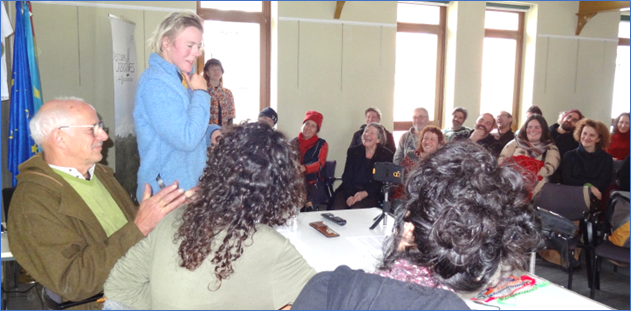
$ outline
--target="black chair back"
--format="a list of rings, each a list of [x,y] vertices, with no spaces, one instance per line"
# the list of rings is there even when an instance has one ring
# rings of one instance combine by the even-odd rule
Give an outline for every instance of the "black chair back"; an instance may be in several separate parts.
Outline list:
[[[5,222],[8,218],[8,216],[9,208],[15,188],[5,188],[3,189],[2,190],[3,206],[5,217]]]
[[[325,164],[323,171],[323,176],[325,183],[327,189],[326,189],[328,200],[331,200],[334,191],[333,189],[333,185],[336,179],[335,174],[336,164],[336,160],[331,160],[333,161],[326,161]]]

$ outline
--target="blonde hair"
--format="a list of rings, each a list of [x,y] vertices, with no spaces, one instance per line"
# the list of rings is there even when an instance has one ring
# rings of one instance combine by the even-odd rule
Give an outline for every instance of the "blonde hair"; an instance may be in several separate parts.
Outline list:
[[[165,37],[172,41],[185,29],[189,27],[195,27],[203,33],[203,20],[195,13],[191,11],[183,11],[179,12],[174,12],[165,17],[154,31],[152,36],[148,41],[148,45],[153,53],[156,53],[162,56],[162,44]]]

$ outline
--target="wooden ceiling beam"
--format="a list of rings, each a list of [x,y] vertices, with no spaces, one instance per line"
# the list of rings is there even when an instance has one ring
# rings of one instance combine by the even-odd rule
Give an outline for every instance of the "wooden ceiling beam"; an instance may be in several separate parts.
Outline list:
[[[575,14],[578,16],[578,20],[576,32],[576,36],[580,34],[583,28],[590,19],[600,12],[612,11],[619,10],[623,8],[630,8],[630,1],[579,1],[579,12]]]
[[[334,19],[340,19],[341,13],[344,5],[346,1],[337,1],[335,14],[334,15]]]

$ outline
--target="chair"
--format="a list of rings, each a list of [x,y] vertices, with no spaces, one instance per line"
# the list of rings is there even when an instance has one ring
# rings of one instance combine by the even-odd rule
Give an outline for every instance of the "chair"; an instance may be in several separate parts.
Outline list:
[[[590,243],[594,246],[593,259],[594,265],[591,274],[590,298],[594,299],[595,289],[600,289],[600,274],[602,258],[610,259],[620,263],[630,264],[630,248],[616,245],[610,242],[608,238],[613,232],[613,228],[618,227],[619,223],[624,223],[629,220],[629,192],[616,191],[612,192],[606,208],[604,220],[600,227],[600,235],[596,229],[596,218],[589,224],[590,234]],[[614,271],[617,271],[617,267],[614,264]]]
[[[323,177],[325,182],[327,195],[327,205],[333,199],[334,189],[334,182],[342,179],[339,177],[335,177],[336,159],[331,161],[326,161],[323,172]]]
[[[9,206],[14,192],[15,188],[4,188],[2,189],[3,207],[5,219],[5,223],[7,221],[8,217]]]
[[[588,232],[587,223],[593,216],[592,210],[585,205],[583,194],[583,187],[571,186],[557,184],[547,183],[533,200],[534,206],[542,208],[546,210],[554,212],[571,221],[579,221],[578,230],[571,238],[561,237],[547,240],[547,245],[560,247],[564,252],[560,252],[568,264],[568,282],[567,289],[571,289],[572,285],[574,267],[572,263],[577,249],[580,248],[584,250],[586,261],[588,278],[588,282],[591,282],[590,273],[592,264],[591,259],[591,247],[589,244],[581,243],[581,237],[583,241],[588,241]]]
[[[62,299],[56,294],[52,292],[45,287],[42,291],[42,300],[45,304],[50,310],[62,310],[78,306],[96,301],[102,298],[104,294],[102,293],[93,296],[83,300],[75,302],[76,301],[57,302]]]
[[[56,310],[61,310],[77,306],[95,301],[103,297],[103,293],[98,294],[94,296],[78,302],[69,301],[61,303],[59,303],[54,300],[45,293],[48,290],[44,288],[42,291],[42,301],[46,304],[49,309]],[[4,220],[8,219],[9,208],[15,188],[3,188],[2,190],[3,206],[6,219]],[[17,275],[20,269],[15,269],[15,274],[14,276],[17,280]],[[53,296],[58,296],[49,291]],[[34,279],[32,282],[35,283]],[[16,287],[17,289],[17,282]]]

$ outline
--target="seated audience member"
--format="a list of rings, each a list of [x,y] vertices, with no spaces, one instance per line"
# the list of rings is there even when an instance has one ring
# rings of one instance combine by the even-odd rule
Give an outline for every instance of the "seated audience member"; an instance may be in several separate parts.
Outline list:
[[[555,144],[559,150],[562,161],[565,153],[578,147],[578,142],[574,138],[574,130],[578,121],[584,118],[579,110],[574,109],[568,111],[563,114],[560,120],[561,123],[556,123],[552,125],[549,129],[551,135],[555,142]]]
[[[200,189],[198,198],[165,218],[147,238],[142,240],[117,262],[105,284],[106,308],[114,306],[137,309],[278,309],[292,303],[302,288],[315,273],[290,242],[271,226],[283,225],[295,213],[294,206],[303,204],[304,188],[303,178],[295,166],[299,156],[297,150],[282,134],[259,122],[229,127],[217,145],[209,150],[210,156],[199,183]]]
[[[362,136],[365,128],[367,124],[374,122],[375,123],[380,123],[382,115],[381,111],[376,107],[369,107],[365,112],[366,123],[360,127],[360,129],[353,134],[353,137],[349,148],[358,146],[362,144]],[[395,142],[392,133],[383,127],[386,132],[387,142],[385,146],[387,148],[394,153],[396,149]]]
[[[502,148],[509,142],[515,138],[515,134],[512,130],[511,126],[512,126],[513,119],[511,114],[505,111],[501,111],[499,115],[498,115],[496,119],[498,127],[497,128],[497,133],[494,133],[494,137],[498,140]]]
[[[276,112],[273,108],[269,107],[267,107],[262,110],[261,111],[258,116],[258,120],[259,122],[263,122],[267,124],[272,128],[276,125],[278,120],[278,116]]]
[[[301,131],[293,141],[298,147],[301,159],[300,171],[304,174],[305,178],[307,193],[307,199],[304,207],[305,211],[311,211],[327,199],[324,180],[322,176],[327,157],[328,149],[328,143],[323,139],[319,138],[317,134],[319,133],[324,116],[316,111],[308,111],[305,116]]]
[[[373,180],[373,170],[375,162],[392,162],[393,153],[385,147],[386,139],[385,131],[382,126],[377,123],[370,123],[366,126],[362,138],[363,144],[359,146],[353,147],[348,149],[344,171],[342,178],[342,184],[337,188],[329,205],[328,209],[338,209],[359,208],[376,207],[382,199],[381,189],[383,183]]]
[[[527,119],[533,114],[538,114],[542,116],[543,116],[543,114],[541,110],[537,105],[533,105],[528,108],[526,112],[526,119]]]
[[[108,138],[94,108],[79,98],[65,98],[50,101],[44,104],[29,123],[31,135],[42,151],[22,164],[8,217],[9,237],[12,253],[21,266],[38,282],[46,288],[46,295],[57,303],[85,300],[103,291],[103,285],[111,269],[119,258],[131,247],[147,235],[166,214],[185,202],[184,191],[175,184],[166,187],[152,197],[150,187],[146,184],[140,207],[135,206],[126,190],[115,180],[113,170],[97,163],[102,159],[101,146]],[[81,309],[101,309],[101,304],[93,303],[81,305]]]
[[[526,186],[531,192],[534,197],[560,165],[560,157],[559,152],[552,139],[549,132],[548,126],[544,118],[538,114],[533,114],[525,122],[520,131],[518,136],[504,147],[498,159],[500,165],[507,161],[512,161],[521,167],[525,178]]]
[[[468,132],[462,132],[454,136],[453,140],[470,140],[486,148],[493,156],[498,157],[502,149],[502,147],[499,142],[491,133],[491,132],[496,125],[496,121],[492,114],[488,113],[483,113],[478,118],[474,129]]]
[[[445,143],[443,134],[439,128],[428,124],[421,132],[421,140],[418,149],[413,152],[410,152],[406,155],[401,164],[404,168],[404,177],[407,177],[418,166],[420,161],[425,159],[438,150]],[[403,198],[405,191],[405,185],[401,184],[397,189],[392,199],[398,199]]]
[[[615,121],[611,137],[611,143],[607,151],[616,160],[624,160],[630,153],[630,113],[622,113],[617,117]]]
[[[418,147],[418,143],[420,139],[420,133],[424,127],[428,125],[429,121],[428,113],[426,109],[419,107],[414,110],[413,119],[413,126],[406,132],[402,135],[399,141],[398,146],[394,154],[394,158],[393,162],[398,165],[400,165],[405,155],[416,150]]]
[[[534,105],[532,106],[531,106],[526,110],[525,119],[523,120],[527,120],[532,114],[538,114],[542,116],[543,116],[543,114],[541,110],[538,106]],[[514,134],[516,137],[521,129],[517,129],[517,130]]]
[[[333,271],[317,273],[306,285],[291,308],[300,310],[317,309],[344,309],[409,310],[468,309],[463,300],[471,297],[488,286],[494,286],[503,278],[518,269],[525,269],[529,255],[541,245],[541,223],[534,209],[528,202],[528,193],[524,188],[520,174],[511,168],[498,166],[497,160],[480,146],[469,142],[448,143],[421,164],[407,179],[406,187],[409,198],[400,209],[395,211],[394,233],[384,243],[384,259],[374,274],[342,266]]]
[[[588,119],[583,119],[577,123],[574,132],[574,139],[580,143],[577,149],[568,151],[563,158],[561,165],[562,183],[566,185],[589,187],[590,193],[600,201],[602,198],[602,194],[612,181],[613,175],[613,160],[611,155],[605,152],[610,142],[610,136],[609,131],[606,125],[599,121]]]
[[[452,113],[452,127],[444,129],[442,131],[445,137],[445,142],[451,142],[454,136],[461,132],[467,132],[471,130],[470,128],[463,126],[463,124],[466,120],[468,115],[468,111],[463,107],[455,107]]]

